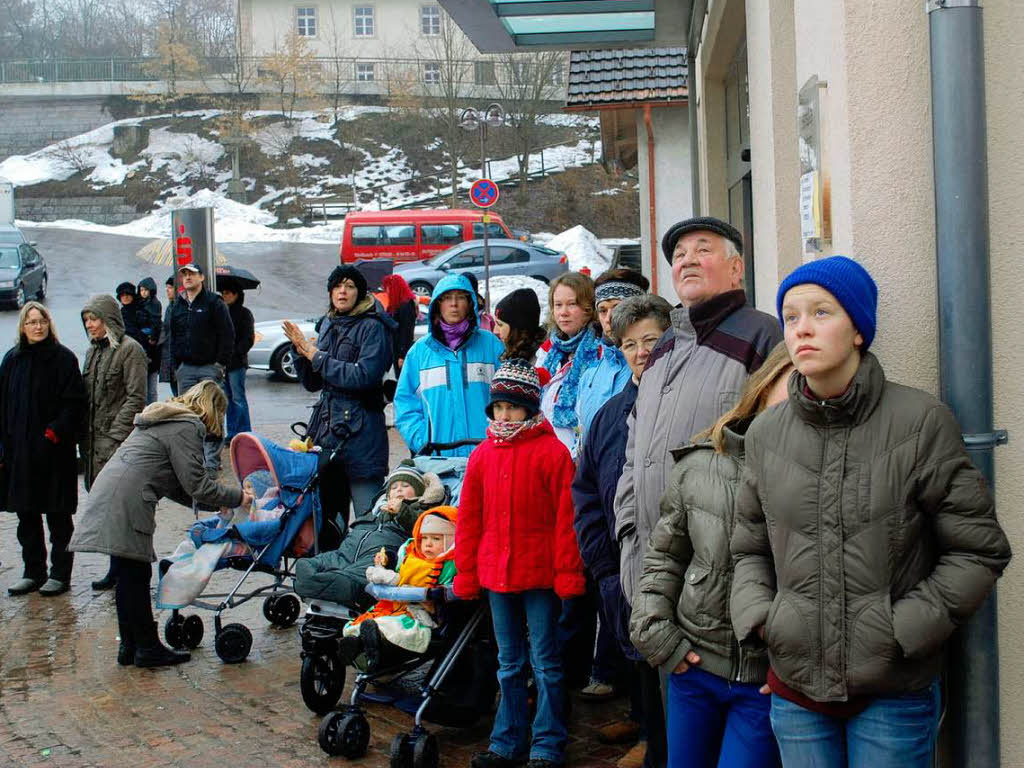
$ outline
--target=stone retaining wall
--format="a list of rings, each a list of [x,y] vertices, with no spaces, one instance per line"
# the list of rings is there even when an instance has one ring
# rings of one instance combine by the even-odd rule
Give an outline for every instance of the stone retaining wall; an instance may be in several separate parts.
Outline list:
[[[124,224],[142,217],[133,205],[126,204],[123,197],[98,197],[41,198],[16,197],[16,218],[29,221],[51,221],[67,219],[78,219],[95,223],[114,226]]]

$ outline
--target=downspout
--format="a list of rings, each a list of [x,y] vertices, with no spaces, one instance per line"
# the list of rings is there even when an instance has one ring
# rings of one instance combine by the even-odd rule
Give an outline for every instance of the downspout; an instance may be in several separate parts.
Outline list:
[[[927,0],[931,69],[933,154],[935,198],[940,395],[959,421],[970,457],[994,489],[994,447],[1006,440],[1005,432],[993,431],[993,399],[984,52],[981,0]],[[994,589],[980,610],[956,633],[951,643],[947,699],[952,723],[953,765],[977,768],[998,768],[1000,761],[998,624],[996,595]]]
[[[691,183],[691,204],[692,216],[701,216],[700,183],[700,172],[699,151],[700,151],[696,97],[696,89],[693,85],[696,71],[695,46],[691,43],[687,51],[688,66],[687,73],[688,124],[690,151]]]
[[[645,104],[643,113],[647,137],[648,171],[649,216],[650,238],[651,243],[650,260],[651,273],[650,282],[651,293],[658,294],[658,274],[659,270],[656,204],[655,173],[655,157],[654,153],[655,145],[651,114],[651,108],[649,104]]]

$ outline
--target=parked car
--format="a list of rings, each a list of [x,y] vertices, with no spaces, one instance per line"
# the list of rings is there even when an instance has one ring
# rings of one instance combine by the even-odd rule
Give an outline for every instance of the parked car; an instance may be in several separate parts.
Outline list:
[[[248,354],[248,368],[269,371],[288,381],[297,382],[298,378],[294,363],[292,346],[284,333],[282,325],[285,319],[254,323],[255,341]],[[317,318],[301,320],[293,320],[310,341],[315,343],[318,335],[316,328]],[[424,314],[415,329],[415,336],[417,340],[425,334],[427,329]]]
[[[46,263],[33,246],[27,243],[0,242],[0,302],[11,304],[20,310],[29,298],[44,299],[46,294],[48,277]]]
[[[568,270],[568,259],[565,254],[543,246],[511,239],[504,238],[489,240],[491,277],[511,275],[529,276],[546,283]],[[473,272],[481,283],[485,277],[483,240],[471,240],[448,249],[426,262],[395,265],[394,272],[405,279],[414,293],[421,296],[429,296],[437,282],[447,274]]]
[[[18,244],[30,242],[24,236],[20,229],[12,224],[0,224],[0,244]],[[30,243],[32,246],[36,243]]]
[[[464,241],[482,237],[484,233],[483,212],[479,210],[459,209],[423,209],[419,210],[365,211],[352,212],[346,216],[339,256],[342,263],[351,264],[359,260],[392,259],[395,264],[429,259],[448,248]],[[488,238],[509,238],[514,237],[499,215],[491,213],[487,231]]]

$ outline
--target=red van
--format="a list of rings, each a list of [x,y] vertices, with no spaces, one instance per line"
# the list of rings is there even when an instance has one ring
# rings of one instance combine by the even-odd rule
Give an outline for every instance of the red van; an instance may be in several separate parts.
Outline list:
[[[396,263],[425,260],[450,247],[466,240],[483,238],[483,211],[466,209],[420,209],[388,211],[357,211],[346,214],[342,242],[338,252],[342,263],[353,263],[358,260],[391,259]],[[514,238],[498,214],[491,213],[487,231],[488,237]]]

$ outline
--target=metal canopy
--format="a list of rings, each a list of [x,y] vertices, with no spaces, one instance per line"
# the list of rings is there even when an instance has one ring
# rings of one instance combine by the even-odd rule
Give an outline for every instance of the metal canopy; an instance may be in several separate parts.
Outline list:
[[[655,40],[655,0],[441,0],[441,4],[467,34],[481,52],[534,48],[555,48],[597,44],[632,43]]]

